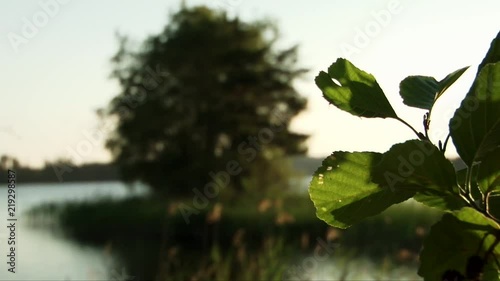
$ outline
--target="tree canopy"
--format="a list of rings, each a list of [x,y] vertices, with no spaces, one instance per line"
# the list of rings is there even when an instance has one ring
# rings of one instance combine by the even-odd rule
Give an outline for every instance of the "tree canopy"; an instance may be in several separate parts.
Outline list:
[[[116,127],[105,144],[111,152],[124,180],[145,182],[156,191],[170,195],[180,195],[190,193],[192,188],[201,187],[210,180],[210,172],[224,171],[230,161],[236,161],[242,168],[231,180],[231,186],[239,190],[245,189],[245,182],[273,169],[255,169],[256,165],[264,168],[278,157],[306,152],[305,141],[308,136],[289,131],[289,125],[292,118],[305,108],[307,100],[294,89],[293,81],[307,70],[297,66],[297,46],[281,49],[275,48],[278,38],[277,27],[268,21],[243,22],[238,18],[230,18],[223,12],[202,7],[182,8],[171,16],[170,21],[160,34],[150,36],[138,47],[134,47],[125,37],[121,37],[119,50],[112,61],[114,68],[112,75],[120,83],[121,91],[110,103],[104,112],[106,117],[116,117]]]

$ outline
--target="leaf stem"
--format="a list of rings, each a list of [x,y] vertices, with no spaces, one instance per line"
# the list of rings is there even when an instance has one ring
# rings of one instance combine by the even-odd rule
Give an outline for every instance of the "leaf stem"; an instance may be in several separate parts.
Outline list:
[[[489,192],[490,194],[489,198],[490,197],[496,197],[500,196],[500,190],[494,190]],[[496,195],[494,194],[497,193]]]
[[[442,150],[443,154],[445,153],[448,142],[451,136],[450,133],[449,133],[446,138],[444,143],[443,146]]]
[[[428,132],[430,124],[430,111],[426,113],[423,118],[423,123],[425,135],[426,138],[429,139]],[[431,109],[432,111],[432,108]]]
[[[412,126],[402,119],[398,117],[395,118],[395,119],[401,122],[408,127],[416,134],[419,139],[424,140],[428,140],[428,138],[426,138],[423,134],[416,131]]]
[[[485,198],[485,211],[487,215],[495,221],[497,222],[497,226],[499,221],[500,222],[497,218],[490,213],[489,206],[489,200],[492,193],[491,191],[489,192],[487,192]]]
[[[475,206],[475,200],[472,195],[471,181],[472,175],[472,166],[467,169],[466,177],[465,181],[466,195],[474,204]]]
[[[465,184],[466,186],[465,194],[460,194],[461,197],[472,207],[478,211],[482,213],[487,217],[494,221],[496,225],[500,228],[500,220],[494,216],[489,212],[489,197],[491,196],[491,192],[488,192],[485,198],[483,193],[481,192],[483,199],[482,197],[482,202],[484,206],[484,209],[477,205],[475,200],[473,196],[472,195],[472,183],[471,185],[472,177],[472,173],[473,165],[467,169]]]
[[[466,196],[464,194],[466,193],[459,192],[459,195],[467,204],[472,206],[472,204]],[[462,189],[459,190],[462,191]]]
[[[484,201],[485,199],[485,210],[487,214],[491,216],[489,209],[489,199],[491,192],[487,192]]]

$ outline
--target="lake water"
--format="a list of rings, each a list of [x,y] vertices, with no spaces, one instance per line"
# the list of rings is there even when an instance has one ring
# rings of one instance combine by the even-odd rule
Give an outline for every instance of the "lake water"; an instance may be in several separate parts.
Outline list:
[[[133,191],[129,190],[124,184],[117,182],[108,182],[104,183],[76,183],[54,184],[18,184],[16,188],[16,211],[18,219],[16,226],[16,273],[9,272],[7,262],[9,251],[8,239],[10,232],[7,228],[7,187],[0,188],[0,203],[3,207],[0,211],[0,219],[5,226],[0,227],[0,269],[0,280],[118,280],[125,275],[124,269],[116,265],[113,258],[103,250],[95,247],[84,246],[46,230],[28,227],[25,213],[31,208],[42,203],[92,200],[105,197],[122,198],[133,196],[141,196],[146,193],[146,188],[137,185]]]
[[[125,269],[116,263],[116,259],[104,248],[84,246],[46,229],[33,228],[28,226],[28,219],[25,213],[33,207],[45,203],[60,203],[73,201],[92,200],[103,198],[124,198],[134,196],[143,196],[148,193],[144,186],[135,186],[132,190],[127,188],[124,184],[117,182],[107,182],[103,183],[75,183],[53,184],[21,184],[17,185],[16,202],[16,208],[18,220],[16,226],[17,238],[16,273],[9,272],[7,263],[9,230],[7,228],[7,187],[0,187],[0,201],[4,207],[0,209],[0,218],[5,226],[0,227],[0,271],[0,280],[128,280]],[[355,260],[350,267],[356,274],[348,277],[367,280],[375,277],[374,272],[379,272],[369,260]],[[311,280],[336,280],[340,269],[334,267],[331,263],[319,264],[317,268],[308,275]],[[415,268],[399,268],[385,275],[383,277],[401,280],[416,280]]]

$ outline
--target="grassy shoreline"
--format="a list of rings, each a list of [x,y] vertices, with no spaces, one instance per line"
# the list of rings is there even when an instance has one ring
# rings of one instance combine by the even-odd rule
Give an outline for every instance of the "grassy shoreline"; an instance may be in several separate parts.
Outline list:
[[[121,200],[106,199],[59,204],[47,204],[34,208],[27,213],[32,227],[44,227],[44,218],[51,217],[59,224],[64,235],[83,243],[99,246],[112,245],[115,253],[132,272],[147,279],[157,275],[183,277],[199,274],[215,277],[229,275],[234,280],[254,277],[274,279],[273,274],[283,274],[285,265],[292,263],[297,256],[311,255],[318,247],[317,240],[334,241],[342,247],[344,254],[349,253],[354,257],[368,257],[381,263],[387,259],[396,264],[414,264],[423,240],[431,225],[440,218],[440,212],[422,206],[418,203],[410,201],[391,207],[380,215],[368,219],[346,230],[332,228],[316,218],[314,208],[307,195],[291,195],[281,198],[249,198],[236,201],[212,202],[198,214],[190,216],[190,224],[186,223],[179,209],[181,203],[189,204],[189,200],[162,201],[154,198],[132,198]],[[255,264],[245,270],[241,266]],[[273,264],[274,259],[280,264]]]

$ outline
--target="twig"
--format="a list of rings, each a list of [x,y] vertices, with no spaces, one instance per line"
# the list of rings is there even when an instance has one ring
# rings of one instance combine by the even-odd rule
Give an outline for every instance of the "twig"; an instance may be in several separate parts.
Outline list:
[[[419,139],[424,140],[428,140],[428,138],[427,138],[423,135],[422,134],[422,133],[417,132],[412,126],[402,119],[398,117],[395,118],[395,119],[401,122],[411,129],[417,136]]]

